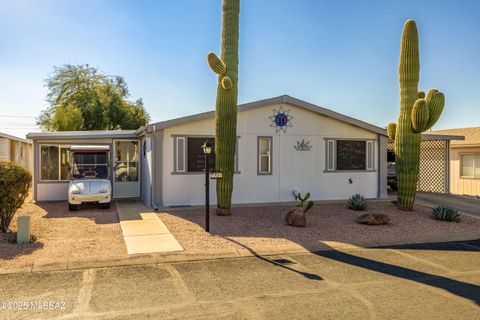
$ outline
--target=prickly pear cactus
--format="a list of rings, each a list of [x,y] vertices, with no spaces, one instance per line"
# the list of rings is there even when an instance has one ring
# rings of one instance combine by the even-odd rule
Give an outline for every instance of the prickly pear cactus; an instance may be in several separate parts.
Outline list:
[[[213,52],[207,53],[207,62],[211,69],[218,75],[218,79],[216,103],[216,136],[215,145],[216,169],[222,170],[223,174],[223,178],[218,180],[216,185],[217,189],[217,215],[231,215],[231,198],[233,190],[233,179],[235,158],[236,142],[237,106],[238,84],[238,54],[239,22],[240,0],[223,0],[222,36],[221,59]]]
[[[388,135],[395,134],[395,152],[398,186],[398,205],[400,209],[408,211],[412,210],[415,198],[416,189],[419,170],[419,165],[421,133],[429,129],[437,122],[443,110],[445,101],[443,93],[435,89],[430,90],[425,98],[424,91],[418,91],[419,74],[420,66],[419,60],[418,31],[414,20],[408,20],[404,26],[401,42],[401,46],[399,70],[400,92],[400,113],[396,127],[391,123],[387,129]]]

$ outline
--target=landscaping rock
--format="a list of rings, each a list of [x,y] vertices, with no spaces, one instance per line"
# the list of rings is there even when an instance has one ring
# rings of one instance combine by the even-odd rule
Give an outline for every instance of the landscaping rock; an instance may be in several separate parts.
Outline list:
[[[300,208],[293,209],[289,211],[286,217],[286,220],[287,224],[292,226],[299,227],[306,227],[306,215],[302,208],[298,207]]]
[[[389,215],[383,214],[367,214],[369,213],[359,216],[355,221],[361,224],[374,225],[384,225],[389,223],[390,219]]]

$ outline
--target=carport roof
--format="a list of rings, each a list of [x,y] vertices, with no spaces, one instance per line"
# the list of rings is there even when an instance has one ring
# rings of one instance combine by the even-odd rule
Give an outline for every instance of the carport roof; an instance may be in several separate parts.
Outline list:
[[[136,131],[134,130],[107,130],[105,131],[73,131],[51,132],[28,133],[26,138],[33,140],[58,140],[81,139],[90,139],[113,138],[137,138]]]
[[[433,134],[450,135],[460,135],[464,137],[463,141],[452,141],[451,145],[454,147],[476,146],[480,146],[480,127],[470,127],[466,128],[458,128],[452,129],[438,130],[432,131]]]

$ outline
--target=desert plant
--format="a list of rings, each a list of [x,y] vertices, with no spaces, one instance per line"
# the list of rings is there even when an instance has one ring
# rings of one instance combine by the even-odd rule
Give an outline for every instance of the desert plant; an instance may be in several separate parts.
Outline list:
[[[361,211],[365,210],[367,205],[367,201],[365,197],[363,195],[359,194],[354,194],[348,199],[347,203],[347,207],[353,210],[357,211]]]
[[[312,201],[308,201],[306,206],[304,206],[305,202],[310,198],[310,193],[307,192],[303,198],[300,192],[296,196],[297,203],[297,207],[299,207],[303,208],[303,212],[305,212],[305,213],[309,210],[314,206],[314,202]]]
[[[218,180],[216,185],[217,191],[217,215],[231,215],[231,198],[233,190],[233,179],[235,158],[236,142],[237,107],[238,85],[238,54],[239,22],[240,0],[223,0],[222,37],[221,58],[211,51],[207,55],[207,61],[209,66],[218,76],[218,80],[216,102],[216,139],[215,143],[216,169],[222,170],[223,174],[223,178]]]
[[[7,232],[11,222],[16,212],[23,204],[28,194],[30,184],[32,179],[30,172],[21,165],[11,162],[2,161],[0,164],[0,232]]]
[[[444,94],[435,89],[431,89],[425,97],[424,91],[418,91],[420,65],[419,60],[419,44],[417,27],[415,21],[410,19],[404,25],[401,43],[399,70],[400,94],[400,113],[397,124],[388,124],[388,136],[395,139],[395,154],[398,184],[398,199],[399,209],[409,211],[413,209],[419,170],[419,163],[421,134],[433,126],[439,118],[443,110],[445,101]]]
[[[451,222],[458,221],[459,217],[460,219],[460,214],[459,214],[457,209],[451,207],[440,205],[432,209],[432,215],[434,219]]]

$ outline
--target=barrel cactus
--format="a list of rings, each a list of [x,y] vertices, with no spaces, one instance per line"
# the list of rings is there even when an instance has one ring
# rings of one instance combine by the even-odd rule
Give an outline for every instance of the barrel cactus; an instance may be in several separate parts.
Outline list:
[[[393,123],[388,126],[388,136],[395,139],[395,152],[398,186],[398,205],[401,210],[410,211],[413,207],[415,197],[419,168],[421,133],[431,128],[438,120],[444,108],[445,101],[444,94],[435,89],[430,90],[427,95],[422,91],[418,91],[420,65],[419,60],[419,44],[417,27],[414,20],[408,20],[404,25],[401,44],[399,71],[400,93],[400,113],[396,127]]]
[[[236,141],[237,110],[238,82],[238,54],[239,22],[240,0],[223,0],[222,35],[221,58],[211,51],[207,55],[207,62],[213,72],[218,75],[218,80],[216,102],[216,136],[215,145],[216,169],[223,171],[223,178],[218,180],[216,185],[217,191],[217,215],[231,215],[231,198],[233,190],[233,179],[235,159]]]

